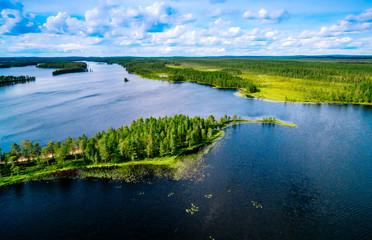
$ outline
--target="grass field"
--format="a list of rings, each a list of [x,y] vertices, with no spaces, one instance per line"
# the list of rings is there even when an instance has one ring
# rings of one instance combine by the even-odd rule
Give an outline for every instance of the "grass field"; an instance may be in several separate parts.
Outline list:
[[[246,93],[244,89],[240,89],[242,93],[250,97],[280,101],[285,102],[295,102],[318,103],[324,102],[333,103],[350,103],[371,105],[370,99],[372,94],[371,90],[372,86],[372,63],[369,61],[349,61],[349,62],[329,60],[325,61],[285,61],[289,64],[299,64],[298,70],[294,68],[287,71],[309,71],[311,65],[311,75],[319,69],[319,77],[309,77],[303,74],[298,78],[285,76],[287,74],[276,75],[274,70],[265,72],[265,68],[270,69],[267,65],[270,61],[262,62],[266,65],[259,70],[255,69],[251,70],[249,66],[252,62],[256,65],[261,62],[256,63],[255,60],[243,59],[240,61],[236,59],[194,59],[176,59],[172,59],[176,64],[169,64],[165,65],[170,68],[192,68],[201,71],[209,72],[212,71],[222,71],[227,68],[239,69],[239,74],[234,75],[242,78],[251,80],[254,84],[258,86],[259,92],[250,93]],[[358,84],[368,89],[364,93],[365,99],[361,98]],[[322,69],[322,63],[326,66],[330,66],[329,73],[324,73],[324,69]],[[334,97],[340,94],[346,97],[344,99],[340,98]],[[357,70],[353,73],[353,64]],[[349,68],[342,69],[343,64]],[[281,60],[271,60],[275,63]],[[283,68],[283,62],[279,67]],[[363,79],[359,81],[358,77]]]

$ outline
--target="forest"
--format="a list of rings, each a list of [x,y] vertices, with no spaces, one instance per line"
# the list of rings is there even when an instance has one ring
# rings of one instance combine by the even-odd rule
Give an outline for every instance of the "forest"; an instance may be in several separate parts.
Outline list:
[[[270,90],[275,90],[284,94],[289,93],[288,96],[283,96],[285,101],[324,102],[357,103],[372,103],[372,60],[363,60],[342,59],[334,60],[330,59],[316,60],[249,59],[229,58],[187,58],[183,59],[169,59],[167,65],[190,67],[203,67],[209,69],[234,69],[241,72],[236,74],[238,76],[251,79],[256,84],[261,91],[254,96],[266,95],[264,89],[270,99]]]
[[[317,102],[368,104],[372,104],[372,62],[371,58],[326,57],[322,58],[301,57],[273,58],[241,58],[237,57],[215,58],[123,58],[91,58],[92,61],[101,61],[109,63],[117,63],[126,68],[129,72],[138,74],[146,78],[166,80],[175,82],[180,81],[189,81],[212,85],[217,87],[239,89],[247,96],[291,102]],[[167,74],[168,78],[163,78],[159,76]]]
[[[212,116],[206,119],[197,116],[191,117],[180,114],[172,117],[147,118],[145,119],[141,118],[134,121],[128,126],[124,126],[116,129],[110,128],[106,131],[96,133],[95,136],[89,138],[83,135],[76,139],[68,137],[66,141],[52,141],[42,148],[38,142],[33,142],[26,139],[21,141],[19,144],[13,143],[9,152],[3,153],[0,148],[0,167],[1,171],[0,186],[6,184],[20,176],[26,178],[38,173],[53,172],[68,168],[83,168],[90,165],[107,164],[116,164],[160,157],[177,155],[191,150],[210,141],[220,133],[218,129],[225,122],[232,119],[228,116],[221,117],[219,122]],[[232,118],[237,121],[236,115]]]
[[[178,82],[187,81],[210,85],[220,88],[238,89],[245,96],[289,102],[332,103],[372,104],[372,58],[360,56],[295,56],[293,57],[211,57],[189,58],[183,57],[161,58],[115,57],[91,57],[45,58],[0,58],[0,67],[35,65],[39,63],[38,67],[59,68],[59,70],[54,71],[53,75],[64,74],[62,73],[87,71],[85,63],[75,61],[88,61],[105,62],[109,64],[116,63],[126,68],[129,72],[137,74],[147,78]]]
[[[0,87],[3,86],[16,84],[21,83],[25,83],[31,81],[35,81],[35,77],[27,76],[0,76]]]
[[[235,76],[228,71],[224,70],[220,71],[202,71],[196,70],[192,68],[171,68],[166,66],[167,61],[161,61],[154,59],[132,59],[125,61],[118,61],[119,64],[126,68],[127,71],[131,73],[135,73],[147,78],[152,78],[159,79],[159,73],[165,73],[169,76],[168,80],[175,82],[186,81],[195,82],[203,84],[210,85],[220,88],[244,89],[246,92],[253,93],[257,91],[257,86],[249,79],[244,79],[240,77]]]
[[[59,69],[52,72],[52,74],[53,76],[58,75],[69,73],[80,72],[88,72],[87,65],[85,62],[81,62],[61,61],[55,61],[57,62],[53,62],[43,63],[36,66],[39,68],[46,68]]]

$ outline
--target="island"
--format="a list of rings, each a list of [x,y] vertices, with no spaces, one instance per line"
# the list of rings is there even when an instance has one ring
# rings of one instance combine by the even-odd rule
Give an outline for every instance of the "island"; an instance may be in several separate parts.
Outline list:
[[[82,72],[88,72],[87,65],[85,62],[79,62],[61,61],[53,62],[38,64],[37,67],[40,68],[46,68],[59,69],[54,71],[52,73],[53,76],[69,73]]]
[[[191,159],[186,157],[196,152],[202,147],[215,141],[223,135],[222,129],[228,126],[244,123],[278,124],[283,126],[296,127],[291,124],[286,124],[271,117],[254,120],[245,120],[235,115],[232,117],[225,115],[216,120],[212,115],[207,118],[197,116],[191,117],[181,114],[172,117],[146,118],[140,118],[134,121],[128,126],[124,126],[117,129],[110,128],[106,131],[96,133],[94,137],[81,136],[76,139],[68,137],[65,141],[50,142],[43,148],[37,143],[26,139],[21,141],[20,144],[13,143],[9,152],[3,153],[0,148],[0,187],[20,182],[32,180],[51,180],[63,177],[74,178],[106,178],[118,180],[135,181],[144,176],[165,176],[175,178],[179,178],[185,163]]]
[[[32,81],[35,81],[35,77],[29,76],[0,76],[0,87],[4,86],[17,84],[20,83],[24,83]]]

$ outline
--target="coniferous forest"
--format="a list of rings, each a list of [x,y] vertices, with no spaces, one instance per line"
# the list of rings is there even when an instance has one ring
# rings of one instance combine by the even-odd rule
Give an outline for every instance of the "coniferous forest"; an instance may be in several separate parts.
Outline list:
[[[239,89],[245,94],[255,97],[294,102],[322,102],[372,104],[372,60],[367,58],[356,59],[352,58],[285,58],[281,59],[247,58],[130,58],[93,58],[89,60],[111,63],[117,63],[126,68],[129,72],[138,74],[147,78],[166,80],[175,82],[180,81],[188,81],[212,85],[217,87]],[[167,74],[168,78],[160,77]]]
[[[170,117],[155,118],[151,117],[145,119],[141,118],[133,122],[128,126],[124,126],[117,129],[110,128],[106,131],[96,133],[95,136],[89,138],[84,135],[76,139],[70,138],[64,141],[52,141],[42,148],[38,142],[33,142],[26,139],[21,141],[19,144],[13,143],[9,152],[3,154],[0,148],[1,172],[1,177],[2,184],[6,184],[14,178],[17,178],[20,174],[25,177],[29,177],[37,173],[48,171],[54,171],[68,167],[76,167],[80,168],[90,165],[105,164],[109,163],[113,164],[159,157],[177,155],[201,145],[205,144],[220,132],[216,129],[231,118],[225,116],[221,118],[218,123],[212,115],[207,119],[196,116],[192,118],[181,114]]]
[[[14,84],[21,83],[25,83],[31,81],[35,81],[35,77],[27,76],[0,76],[0,86],[12,85]]]
[[[53,62],[43,63],[36,66],[39,68],[46,68],[59,69],[52,72],[52,74],[53,76],[58,75],[69,73],[80,72],[84,72],[88,71],[87,68],[87,64],[84,62],[77,62],[65,61],[61,62],[59,61],[55,61],[57,62]]]
[[[147,58],[125,57],[110,57],[100,58],[96,57],[44,58],[6,58],[0,59],[0,67],[9,67],[41,64],[36,67],[45,68],[60,68],[52,73],[56,75],[73,72],[83,72],[88,70],[85,62],[75,62],[81,60],[111,63],[116,63],[126,68],[128,72],[138,74],[146,78],[164,80],[175,82],[187,81],[210,85],[220,88],[238,89],[244,94],[251,97],[263,98],[291,102],[317,102],[367,104],[372,104],[372,59],[367,57],[334,57],[330,56],[318,57],[309,57],[245,58],[232,57],[220,58]]]

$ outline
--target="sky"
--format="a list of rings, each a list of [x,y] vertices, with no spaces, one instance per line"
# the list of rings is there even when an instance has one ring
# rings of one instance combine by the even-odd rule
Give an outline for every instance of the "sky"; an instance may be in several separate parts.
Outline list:
[[[19,56],[197,56],[278,56],[301,55],[372,55],[372,0],[289,0],[285,1],[271,0],[166,0],[162,1],[130,0],[0,0],[0,57]]]

